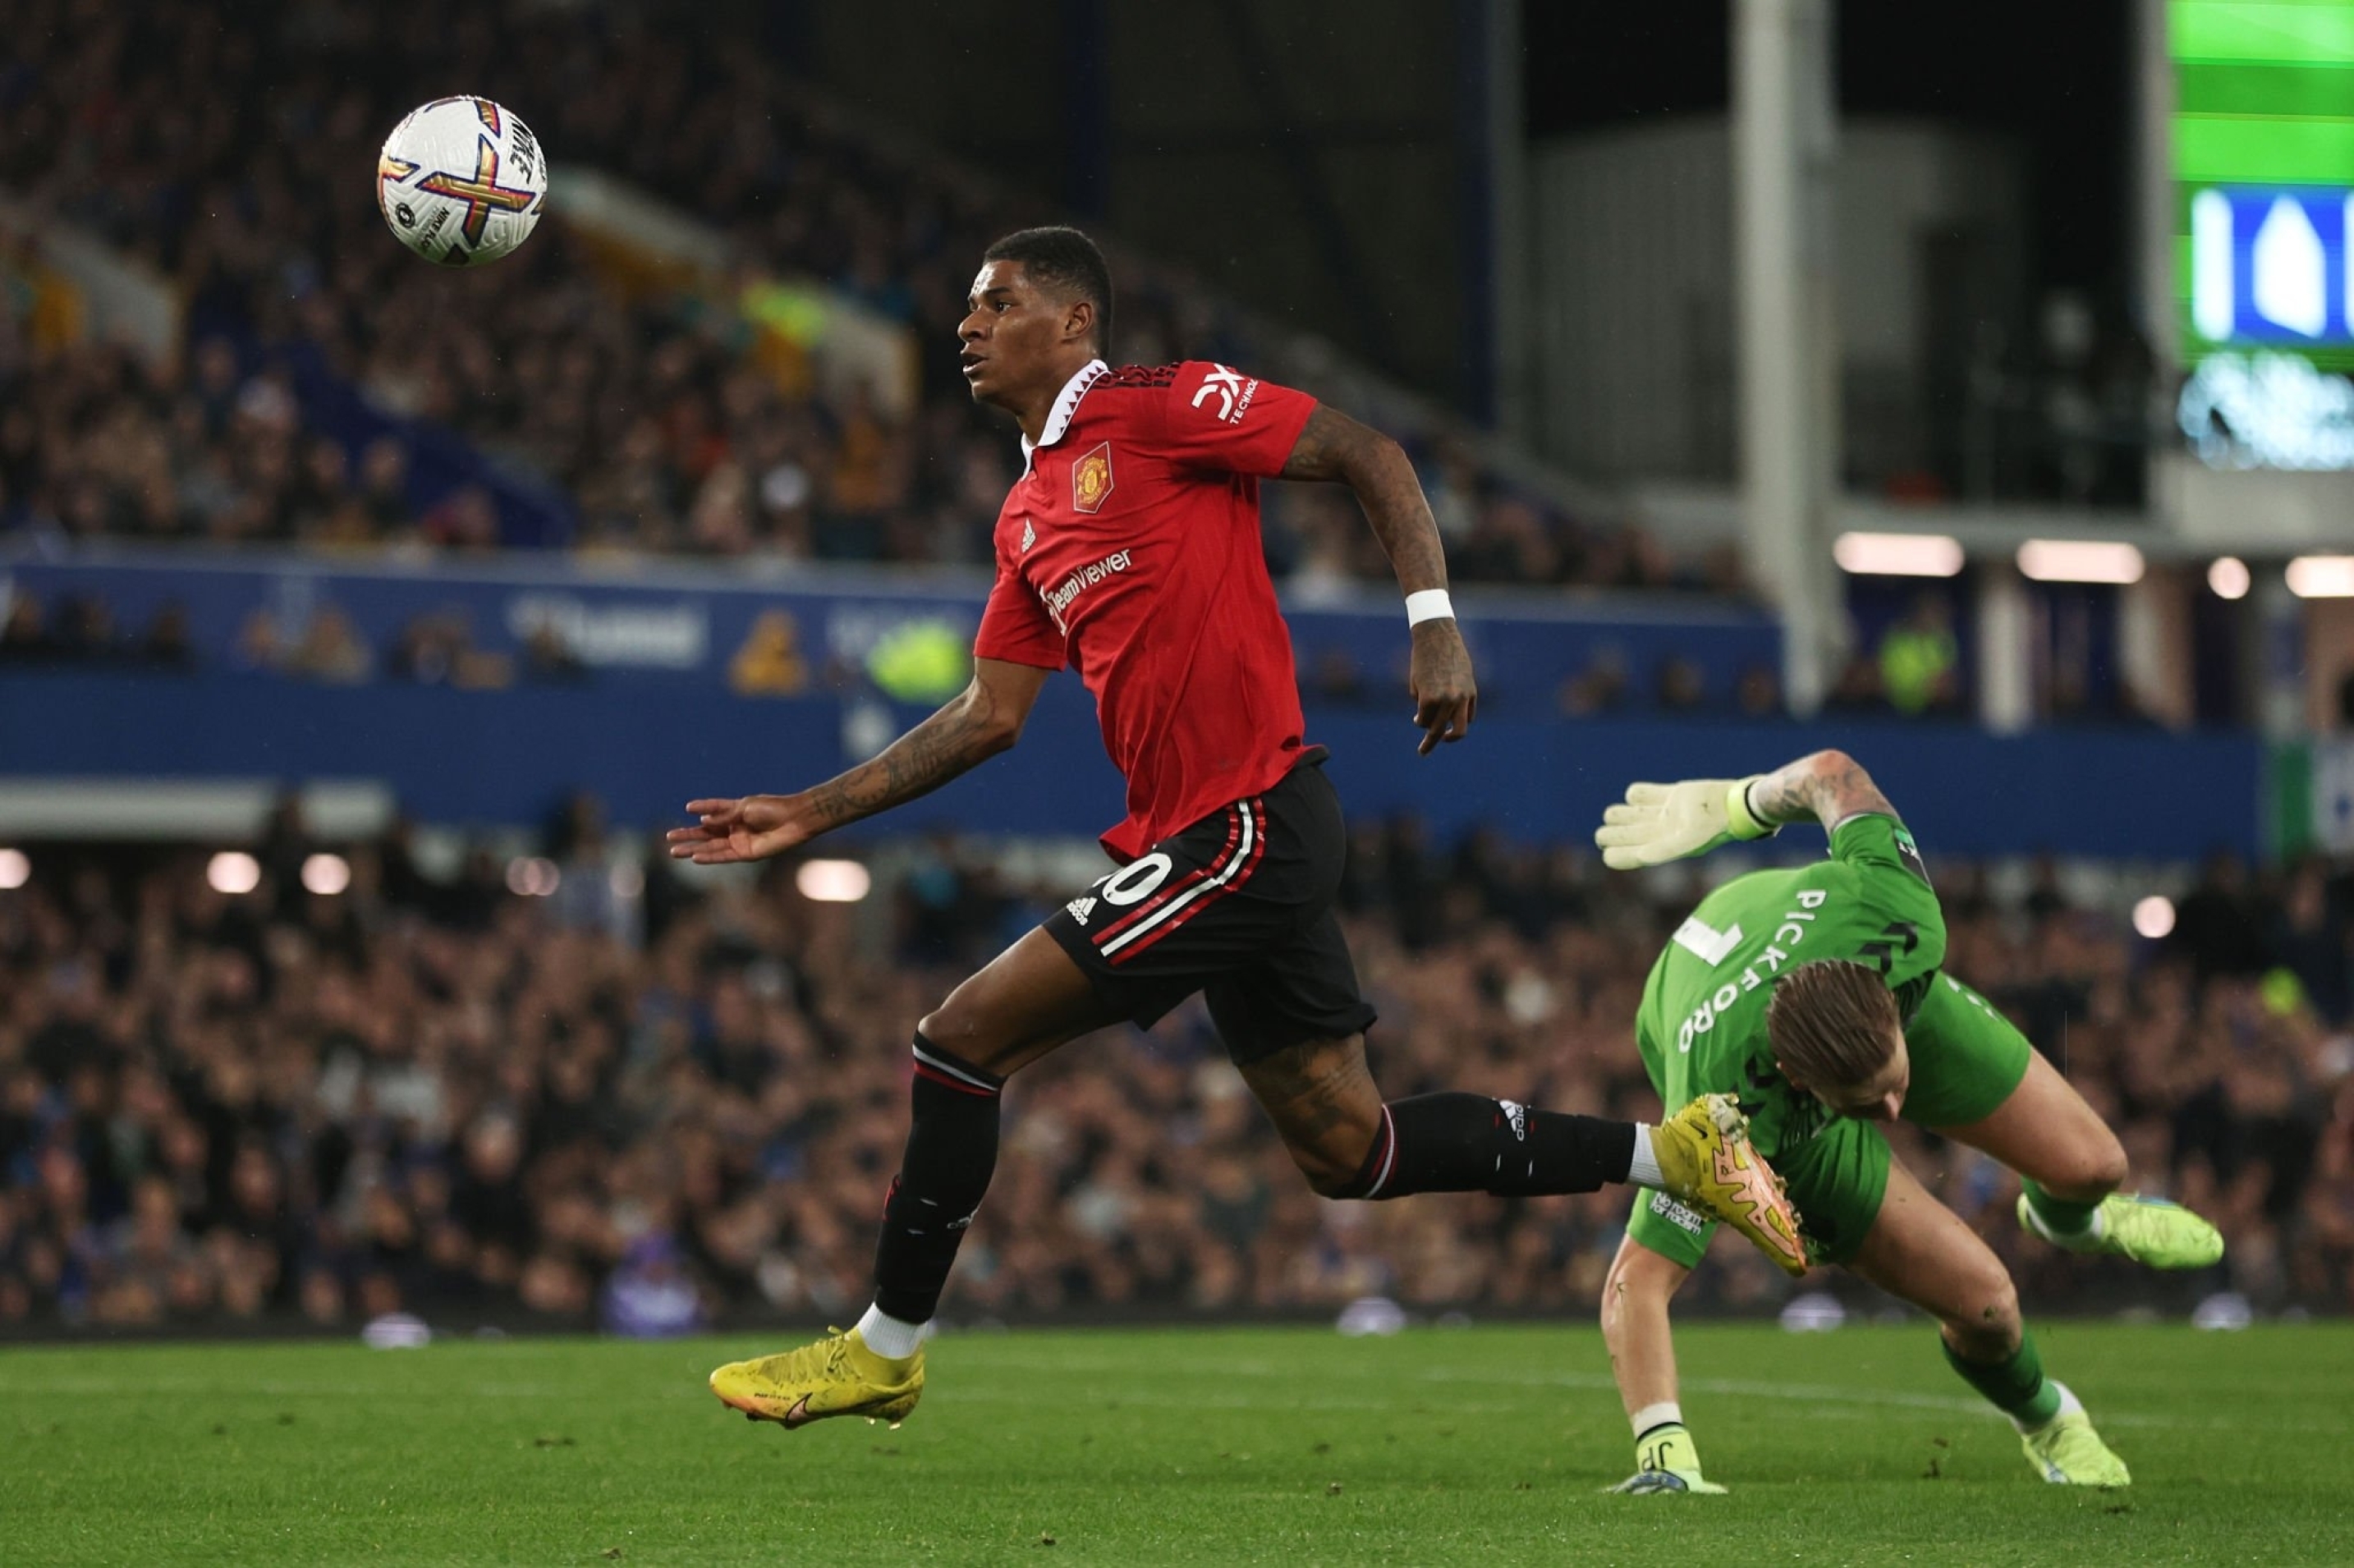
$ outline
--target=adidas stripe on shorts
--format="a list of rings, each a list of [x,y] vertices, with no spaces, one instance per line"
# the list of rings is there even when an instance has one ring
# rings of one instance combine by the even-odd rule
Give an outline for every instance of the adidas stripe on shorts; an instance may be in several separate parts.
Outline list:
[[[1345,826],[1337,796],[1316,758],[1299,766],[1266,793],[1231,803],[1153,845],[1149,853],[1103,877],[1053,915],[1044,927],[1077,962],[1109,1008],[1140,1026],[1150,1025],[1198,990],[1234,1061],[1246,1064],[1303,1043],[1342,1038],[1370,1027],[1376,1012],[1363,998],[1333,907],[1346,853]]]

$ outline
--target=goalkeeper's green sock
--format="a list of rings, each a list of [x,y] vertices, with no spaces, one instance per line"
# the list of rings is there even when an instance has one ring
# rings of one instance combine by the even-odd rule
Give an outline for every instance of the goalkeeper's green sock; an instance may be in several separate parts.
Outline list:
[[[2081,1238],[2096,1237],[2099,1234],[2100,1199],[2090,1202],[2073,1202],[2055,1197],[2031,1180],[2021,1178],[2026,1204],[2032,1216],[2035,1228],[2048,1240],[2060,1245]]]
[[[1959,1356],[1941,1334],[1939,1342],[1950,1367],[1983,1396],[2005,1413],[2022,1432],[2033,1431],[2049,1424],[2063,1408],[2063,1395],[2060,1386],[2045,1377],[2031,1337],[2023,1332],[2019,1350],[2006,1361],[1997,1363],[1973,1362]]]

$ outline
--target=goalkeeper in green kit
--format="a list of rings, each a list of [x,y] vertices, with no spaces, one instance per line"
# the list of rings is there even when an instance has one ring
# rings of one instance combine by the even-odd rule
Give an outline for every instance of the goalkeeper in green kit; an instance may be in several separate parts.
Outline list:
[[[1651,970],[1637,1022],[1637,1042],[1653,1086],[1671,1107],[1708,1091],[1737,1094],[1755,1147],[1785,1179],[1811,1263],[1836,1263],[1936,1317],[1951,1367],[2014,1422],[2036,1473],[2053,1483],[2119,1488],[2130,1479],[2067,1387],[2045,1376],[2005,1268],[1985,1243],[1898,1163],[1875,1123],[1901,1118],[1984,1151],[2023,1177],[2019,1219],[2033,1234],[2073,1252],[2116,1254],[2161,1269],[2201,1267],[2221,1258],[2223,1241],[2211,1224],[2180,1206],[2116,1192],[2127,1171],[2123,1147],[2090,1107],[1984,998],[1941,970],[1946,939],[1941,911],[1913,840],[1862,768],[1842,752],[1823,751],[1753,779],[1632,785],[1595,836],[1613,869],[1649,867],[1811,819],[1829,834],[1829,860],[1737,877],[1703,898]],[[1602,1323],[1637,1447],[1638,1472],[1617,1489],[1628,1493],[1712,1492],[1679,1406],[1668,1304],[1704,1252],[1712,1223],[1660,1193],[1641,1194],[1603,1291]]]

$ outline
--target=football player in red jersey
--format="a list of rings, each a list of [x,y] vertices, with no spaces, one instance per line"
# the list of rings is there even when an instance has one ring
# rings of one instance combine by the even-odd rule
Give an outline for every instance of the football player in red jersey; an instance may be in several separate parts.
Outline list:
[[[904,1417],[923,1386],[922,1335],[996,1164],[1000,1092],[1010,1075],[1070,1040],[1122,1020],[1147,1025],[1199,990],[1238,1068],[1316,1192],[1334,1199],[1385,1199],[1430,1191],[1558,1194],[1628,1181],[1668,1191],[1728,1220],[1792,1269],[1803,1268],[1793,1216],[1726,1097],[1697,1102],[1658,1128],[1542,1111],[1474,1094],[1430,1094],[1385,1104],[1366,1065],[1363,1032],[1373,1022],[1332,908],[1345,850],[1341,810],[1304,729],[1288,637],[1261,551],[1257,484],[1264,478],[1339,481],[1353,490],[1406,595],[1420,753],[1465,736],[1478,706],[1470,661],[1447,600],[1441,543],[1413,467],[1395,442],[1303,395],[1219,364],[1109,368],[1112,291],[1101,253],[1077,230],[1045,228],[1011,235],[988,249],[959,333],[973,397],[1014,418],[1025,462],[994,529],[997,577],[979,631],[969,689],[873,759],[801,793],[691,801],[695,823],[669,832],[672,855],[706,864],[761,859],[924,794],[1015,743],[1048,673],[1070,664],[1096,697],[1106,746],[1128,781],[1128,816],[1102,840],[1119,866],[1024,937],[920,1022],[914,1040],[911,1137],[885,1201],[874,1306],[848,1334],[717,1370],[711,1385],[734,1408],[792,1426],[832,1414]]]

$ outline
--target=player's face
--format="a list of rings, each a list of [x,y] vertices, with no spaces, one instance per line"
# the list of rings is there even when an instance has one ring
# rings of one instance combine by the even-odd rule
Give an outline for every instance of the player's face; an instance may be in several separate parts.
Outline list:
[[[1051,397],[1071,373],[1062,363],[1070,348],[1071,305],[1044,293],[1027,278],[1025,265],[1018,261],[986,262],[975,278],[959,333],[962,370],[976,402],[1013,408],[1040,395]]]
[[[1910,1086],[1909,1053],[1901,1033],[1896,1038],[1891,1058],[1878,1073],[1856,1085],[1816,1091],[1818,1097],[1836,1115],[1877,1121],[1896,1120]]]

